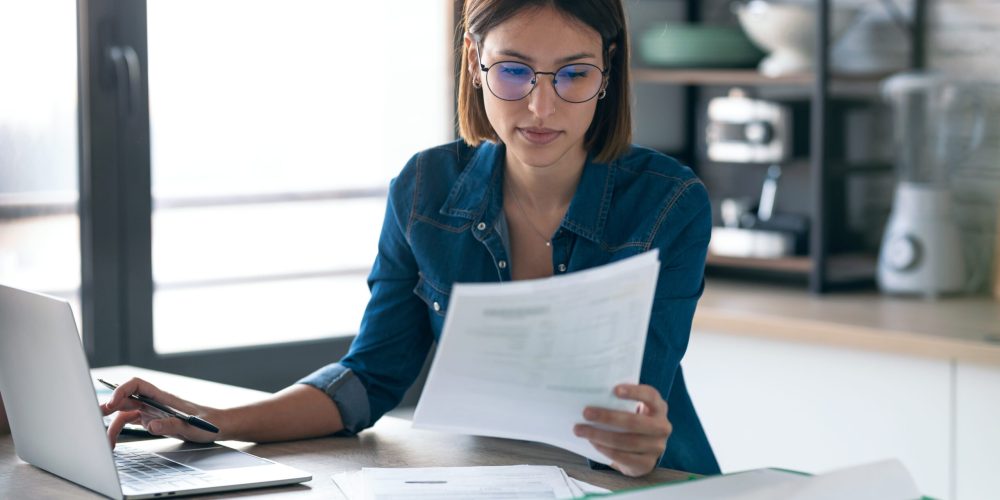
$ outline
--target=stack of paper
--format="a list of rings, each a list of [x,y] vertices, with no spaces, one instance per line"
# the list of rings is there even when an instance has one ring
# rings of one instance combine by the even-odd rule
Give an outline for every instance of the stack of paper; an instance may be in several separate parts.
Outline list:
[[[405,498],[410,500],[451,498],[469,500],[506,499],[565,499],[582,498],[591,493],[607,493],[608,490],[571,478],[559,467],[520,465],[516,466],[405,468],[364,468],[359,471],[336,474],[332,478],[348,500],[388,500]]]
[[[455,284],[436,355],[414,416],[413,427],[443,431],[544,442],[607,464],[611,461],[588,442],[572,433],[574,424],[583,422],[582,413],[587,405],[634,412],[637,403],[616,398],[612,389],[619,383],[638,383],[659,267],[658,254],[655,250],[612,264],[552,278],[497,284]]]

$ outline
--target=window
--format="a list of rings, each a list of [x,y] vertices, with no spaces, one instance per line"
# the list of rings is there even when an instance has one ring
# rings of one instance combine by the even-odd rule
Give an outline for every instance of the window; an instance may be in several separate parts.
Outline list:
[[[0,78],[0,283],[58,296],[70,300],[80,321],[79,295],[81,282],[79,220],[77,209],[78,188],[77,65],[76,4],[52,0],[40,0],[29,2],[0,2],[0,67],[5,75]]]
[[[415,152],[453,139],[453,2],[288,0],[94,0],[71,2],[0,2],[0,229],[0,282],[64,296],[79,304],[87,353],[93,366],[125,363],[273,390],[346,353],[369,296],[365,280],[376,253],[389,181]]]
[[[408,1],[374,2],[203,0],[160,0],[147,2],[149,98],[153,205],[154,347],[158,354],[354,335],[368,298],[365,278],[373,260],[384,211],[386,185],[413,153],[452,138],[448,18],[446,8],[428,9],[426,3]]]

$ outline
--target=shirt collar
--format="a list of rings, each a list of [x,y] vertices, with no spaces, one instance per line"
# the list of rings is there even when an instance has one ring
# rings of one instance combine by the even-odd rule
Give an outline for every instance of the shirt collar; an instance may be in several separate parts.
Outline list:
[[[484,141],[476,150],[468,165],[459,176],[440,211],[441,214],[492,223],[500,216],[502,205],[503,162],[505,155],[505,145]],[[595,162],[589,154],[579,184],[560,227],[596,242],[600,242],[612,200],[614,185],[614,165]]]

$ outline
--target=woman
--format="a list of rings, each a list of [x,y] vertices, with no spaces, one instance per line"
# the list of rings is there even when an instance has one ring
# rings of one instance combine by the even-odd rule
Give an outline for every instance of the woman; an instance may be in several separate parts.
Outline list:
[[[467,0],[464,11],[463,71],[460,76],[459,121],[462,140],[416,154],[392,183],[377,257],[369,278],[371,297],[359,334],[345,358],[312,374],[269,399],[251,406],[222,410],[191,404],[135,378],[119,387],[103,409],[105,413],[122,410],[108,430],[113,440],[125,423],[140,420],[152,433],[199,441],[218,439],[268,441],[360,432],[396,406],[417,375],[432,344],[442,330],[452,283],[502,281],[545,277],[601,265],[659,247],[661,267],[639,384],[618,385],[615,395],[638,403],[634,413],[587,407],[581,419],[601,425],[578,424],[573,431],[614,460],[612,467],[629,476],[643,475],[660,466],[701,473],[718,473],[718,467],[687,393],[679,364],[687,345],[694,308],[702,290],[704,261],[712,223],[706,190],[689,169],[654,151],[630,146],[628,40],[621,0]],[[207,434],[180,421],[140,413],[125,396],[141,393],[218,424],[221,435]]]

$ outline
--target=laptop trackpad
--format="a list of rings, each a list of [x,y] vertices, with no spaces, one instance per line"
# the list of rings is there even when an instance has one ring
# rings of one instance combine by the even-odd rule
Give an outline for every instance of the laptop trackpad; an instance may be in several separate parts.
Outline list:
[[[172,451],[158,451],[157,454],[173,461],[195,468],[203,470],[213,470],[270,465],[272,462],[222,446],[209,446],[198,448],[194,447]]]

